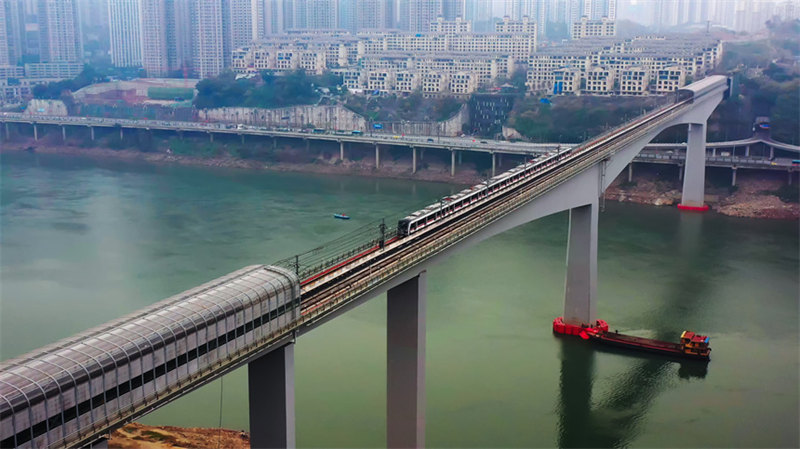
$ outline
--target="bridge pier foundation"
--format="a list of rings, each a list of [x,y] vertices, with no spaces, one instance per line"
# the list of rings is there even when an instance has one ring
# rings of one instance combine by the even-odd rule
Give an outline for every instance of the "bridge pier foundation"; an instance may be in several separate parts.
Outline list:
[[[705,164],[706,128],[706,122],[689,124],[688,131],[685,171],[683,182],[683,189],[681,202],[678,207],[685,210],[691,210],[700,211],[709,209],[704,203]]]
[[[425,446],[425,370],[426,310],[426,278],[427,274],[424,270],[417,276],[387,291],[387,448],[420,448]]]
[[[250,422],[250,448],[295,448],[295,406],[294,383],[294,344],[292,343],[271,352],[253,361],[248,364],[249,412]]]
[[[37,141],[38,141],[38,128],[36,124],[35,123],[33,124],[34,140]]]
[[[570,209],[569,218],[569,233],[567,251],[567,265],[564,313],[564,322],[571,325],[594,324],[596,319],[597,269],[598,210],[598,201],[595,197],[591,204]]]
[[[417,149],[416,147],[412,147],[412,174],[415,174],[417,171]]]

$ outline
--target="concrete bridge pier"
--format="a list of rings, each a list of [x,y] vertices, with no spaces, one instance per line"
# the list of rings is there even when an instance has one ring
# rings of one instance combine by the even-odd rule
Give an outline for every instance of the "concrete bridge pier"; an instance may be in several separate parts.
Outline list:
[[[378,169],[380,168],[380,148],[379,144],[376,143],[375,146],[375,168]]]
[[[425,370],[426,310],[426,271],[422,271],[419,275],[387,291],[387,448],[420,448],[425,446]]]
[[[244,145],[245,143],[245,136],[244,134],[240,134],[241,144]]]
[[[493,178],[496,174],[496,156],[494,152],[491,152],[491,156],[492,168],[491,175]]]
[[[597,271],[598,212],[599,208],[598,201],[596,197],[590,204],[570,209],[569,216],[569,228],[567,254],[567,267],[565,292],[564,322],[571,325],[594,324],[596,317]]]
[[[774,158],[774,147],[770,146],[769,149],[769,160],[773,160]]]
[[[249,363],[248,371],[250,433],[250,448],[292,448],[296,446],[295,431],[294,359],[294,344],[290,343],[282,348],[274,350]]]
[[[62,142],[66,142],[66,126],[61,125],[62,138]]]
[[[632,182],[633,170],[633,162],[632,162],[628,164],[628,168],[627,179],[628,183]]]
[[[790,169],[788,172],[788,185],[792,185],[793,172]]]
[[[502,153],[498,153],[498,167],[502,167],[503,162],[502,161]]]
[[[685,210],[707,210],[708,206],[704,204],[705,163],[706,129],[706,122],[701,123],[690,123],[688,127],[688,132],[685,171],[683,182],[683,189],[681,202],[678,207]]]
[[[38,128],[36,124],[36,123],[33,124],[34,140],[37,141],[38,141]]]
[[[90,138],[93,142],[95,139],[95,131],[94,127],[89,126],[90,134]]]
[[[736,179],[737,171],[737,167],[733,166],[735,167],[732,167],[732,175],[731,186],[736,186]]]
[[[211,142],[213,143],[214,141],[213,133],[209,132],[208,133],[210,141]]]
[[[4,135],[4,139],[6,140],[10,140],[10,132],[9,123],[5,121],[4,126],[5,131]]]
[[[456,152],[452,149],[450,149],[451,159],[451,166],[450,177],[454,177],[456,168]]]
[[[124,138],[124,130],[121,126],[119,129],[119,136],[120,140],[123,140]],[[213,141],[213,136],[212,138],[212,143]]]
[[[417,170],[417,148],[413,146],[412,147],[412,174],[415,174]]]
[[[344,142],[340,140],[339,143],[339,158],[340,160],[344,160],[345,158],[345,144]]]

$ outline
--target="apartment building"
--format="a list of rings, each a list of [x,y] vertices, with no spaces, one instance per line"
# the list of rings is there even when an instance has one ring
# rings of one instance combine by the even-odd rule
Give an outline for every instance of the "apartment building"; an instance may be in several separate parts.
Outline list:
[[[110,44],[112,64],[117,67],[133,67],[140,66],[142,62],[139,12],[140,6],[138,0],[109,0],[108,7]]]
[[[448,90],[450,77],[449,74],[436,72],[427,72],[422,75],[422,90],[423,94],[434,95],[445,93]]]
[[[512,20],[509,16],[505,16],[501,21],[495,23],[495,31],[499,33],[507,33],[537,35],[537,23],[529,17],[527,16],[522,17],[521,20]]]
[[[581,89],[581,82],[583,78],[583,71],[577,68],[569,67],[565,67],[553,71],[553,94],[578,94]]]
[[[673,92],[682,87],[686,84],[686,74],[682,67],[678,66],[671,66],[657,71],[655,90],[656,93],[663,94]]]
[[[450,93],[457,95],[469,95],[475,92],[478,88],[478,78],[473,72],[461,71],[452,75],[450,81]]]
[[[613,70],[602,66],[593,66],[586,72],[585,79],[585,86],[583,90],[584,93],[592,95],[610,95],[614,92],[615,78],[615,74]]]
[[[621,95],[644,96],[649,94],[650,80],[651,79],[649,70],[640,66],[634,66],[622,70],[620,76],[620,83],[619,94]]]
[[[571,35],[572,39],[581,39],[616,36],[616,22],[605,17],[598,20],[591,20],[584,16],[578,21],[573,23],[571,27]]]
[[[446,20],[441,16],[435,21],[430,23],[430,32],[437,34],[451,34],[468,33],[472,32],[472,23],[461,18],[462,17],[457,17],[453,20]]]
[[[76,0],[38,0],[36,4],[39,30],[39,49],[40,61],[44,63],[55,62],[83,62],[83,39]]]
[[[396,72],[395,77],[395,91],[403,93],[411,93],[421,88],[421,75],[415,71],[404,70]]]
[[[367,76],[367,89],[371,92],[375,92],[388,93],[394,91],[396,82],[395,71],[390,69],[388,70],[378,70],[370,71]]]

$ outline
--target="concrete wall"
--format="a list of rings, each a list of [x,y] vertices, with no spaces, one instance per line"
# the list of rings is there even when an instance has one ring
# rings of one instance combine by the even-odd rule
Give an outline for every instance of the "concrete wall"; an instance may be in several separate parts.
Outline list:
[[[347,109],[337,105],[333,106],[317,106],[307,105],[273,109],[229,107],[203,110],[198,111],[198,121],[221,122],[261,126],[280,127],[303,128],[309,125],[319,128],[349,130],[366,130],[367,122],[363,117]]]
[[[29,101],[24,113],[27,115],[38,115],[61,116],[69,116],[66,104],[60,100],[53,100],[33,99]]]
[[[448,119],[440,122],[431,121],[419,122],[401,121],[403,122],[381,122],[384,129],[377,130],[373,130],[374,132],[400,135],[404,134],[409,135],[452,136],[458,136],[462,134],[463,125],[469,122],[469,109],[466,105],[462,105],[458,112]]]

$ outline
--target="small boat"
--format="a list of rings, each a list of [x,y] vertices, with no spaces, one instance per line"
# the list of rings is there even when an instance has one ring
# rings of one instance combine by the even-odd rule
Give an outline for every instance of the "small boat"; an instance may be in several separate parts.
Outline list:
[[[339,219],[345,220],[349,220],[350,218],[348,215],[344,214],[336,213],[335,215],[334,213],[334,218]]]

